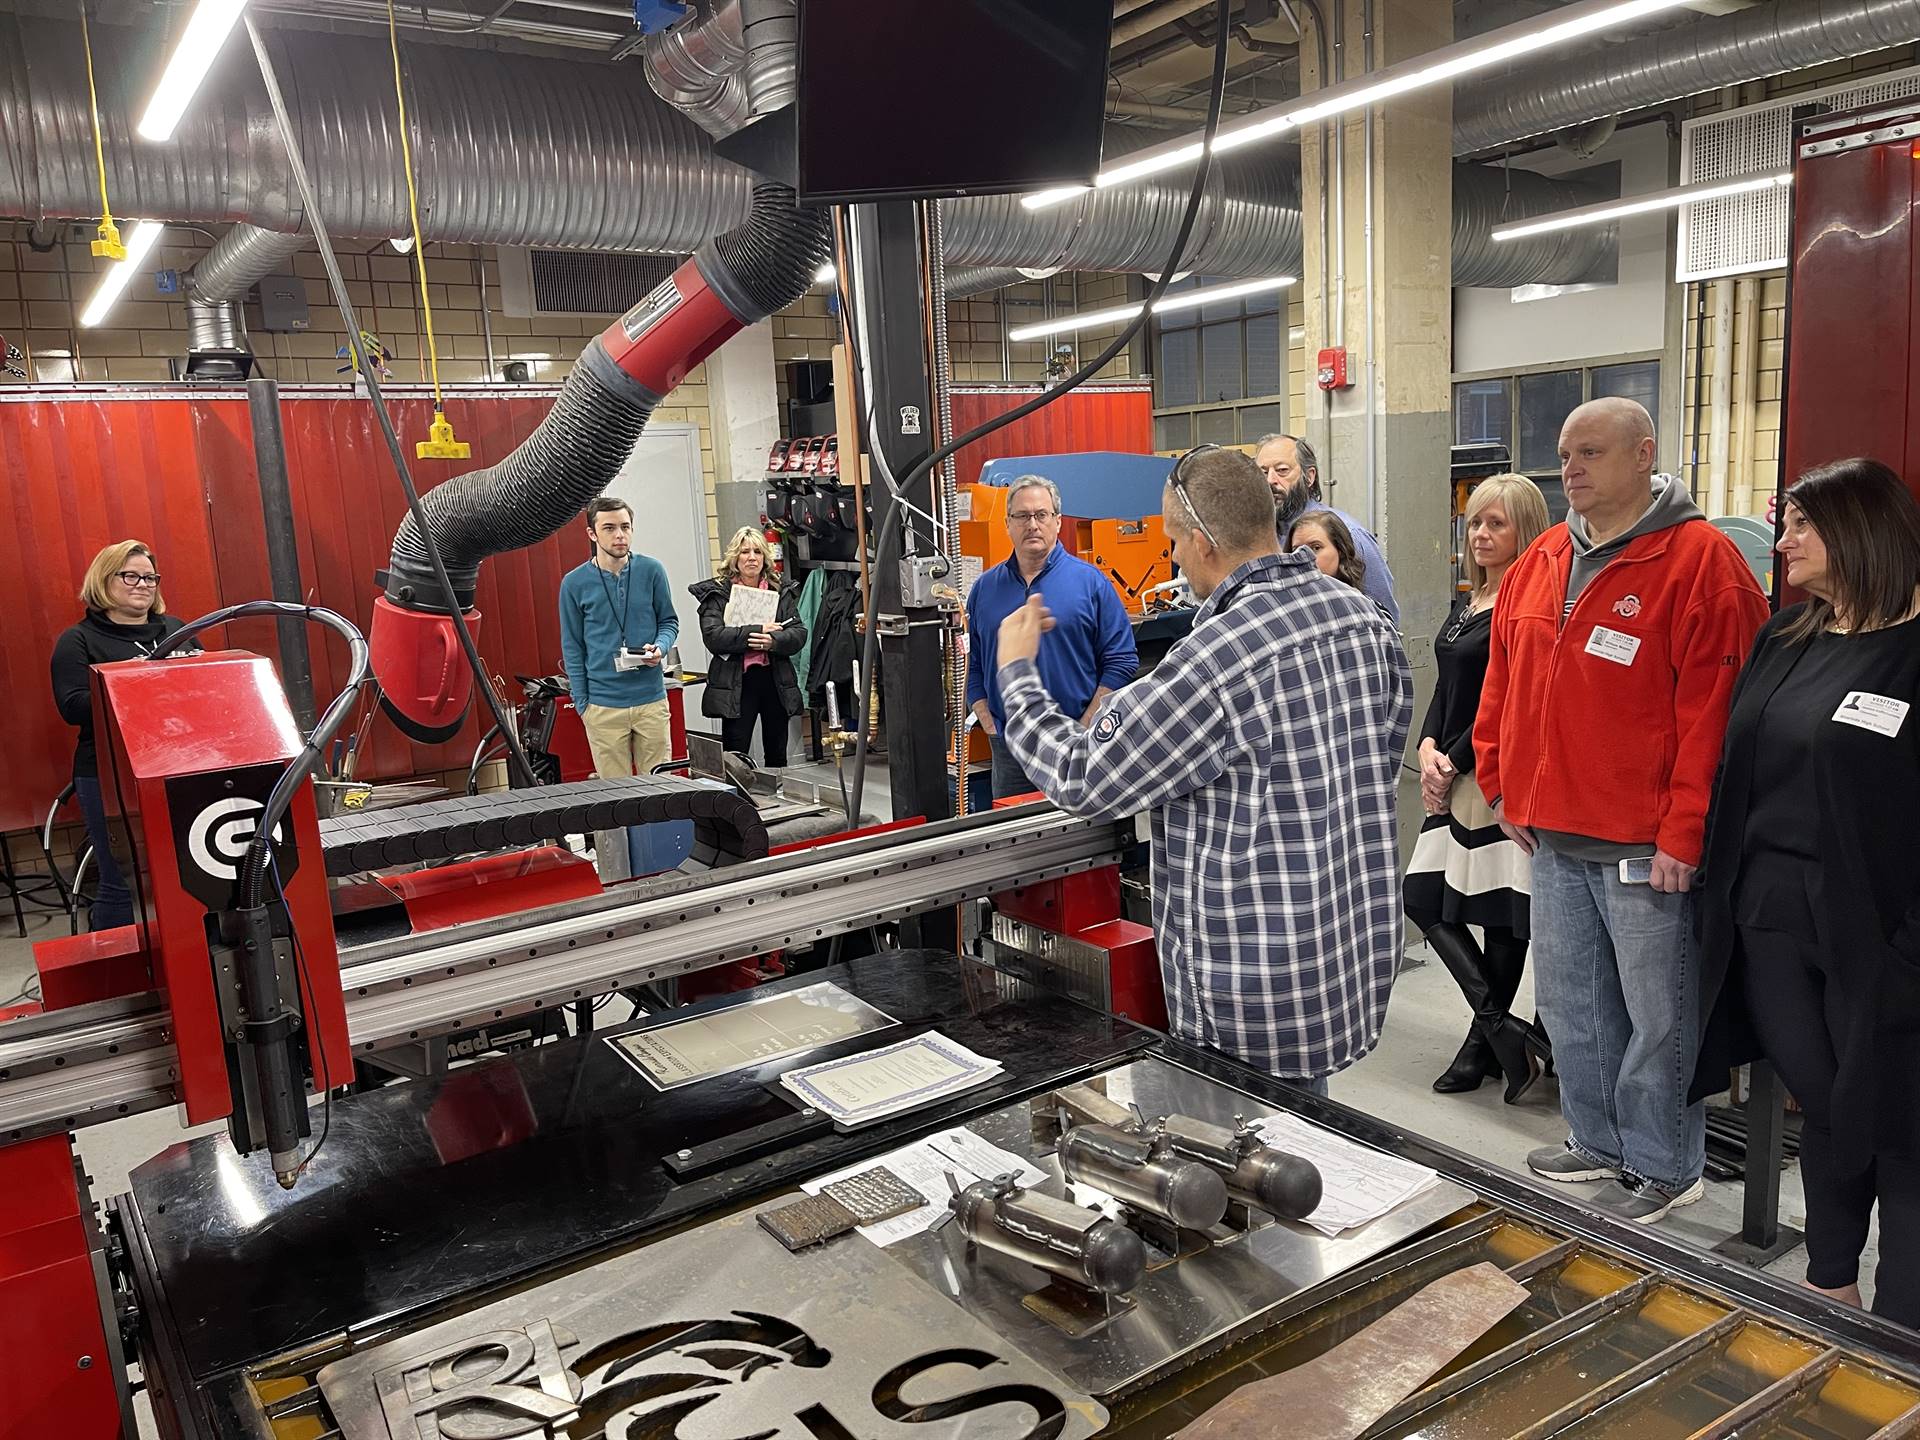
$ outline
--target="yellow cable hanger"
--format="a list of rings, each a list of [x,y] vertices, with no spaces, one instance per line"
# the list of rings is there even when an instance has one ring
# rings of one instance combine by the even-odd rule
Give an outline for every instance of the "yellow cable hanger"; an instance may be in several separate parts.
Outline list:
[[[405,179],[408,193],[414,258],[422,303],[434,394],[434,414],[429,439],[416,444],[416,458],[464,459],[470,457],[471,445],[456,439],[451,424],[445,417],[422,239],[418,215],[417,193],[411,155],[394,0],[386,0]]]
[[[90,108],[96,151],[96,162],[102,202],[102,218],[91,246],[92,255],[118,261],[125,261],[127,253],[111,211],[108,194],[103,137],[98,105],[86,5],[79,7],[89,88]]]

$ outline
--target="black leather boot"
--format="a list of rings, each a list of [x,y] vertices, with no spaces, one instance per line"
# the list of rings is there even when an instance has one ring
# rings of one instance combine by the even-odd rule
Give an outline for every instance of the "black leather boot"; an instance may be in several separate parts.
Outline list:
[[[1449,1067],[1432,1084],[1433,1091],[1444,1094],[1465,1093],[1476,1090],[1483,1080],[1501,1072],[1492,1051],[1483,1038],[1477,1025],[1473,1025]]]
[[[1537,1082],[1544,1070],[1545,1046],[1532,1027],[1510,1015],[1506,1008],[1515,991],[1506,988],[1509,971],[1516,990],[1520,971],[1511,965],[1511,953],[1503,953],[1500,974],[1494,975],[1487,958],[1464,925],[1441,924],[1428,931],[1426,940],[1450,971],[1474,1013],[1474,1031],[1489,1050],[1506,1084],[1504,1102],[1514,1104]]]

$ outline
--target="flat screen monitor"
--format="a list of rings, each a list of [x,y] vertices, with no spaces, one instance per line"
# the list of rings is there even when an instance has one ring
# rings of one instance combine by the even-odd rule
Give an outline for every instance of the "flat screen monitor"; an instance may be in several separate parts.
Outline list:
[[[1091,182],[1099,167],[1113,0],[800,0],[797,120],[798,188],[801,201],[819,203],[1002,193]]]

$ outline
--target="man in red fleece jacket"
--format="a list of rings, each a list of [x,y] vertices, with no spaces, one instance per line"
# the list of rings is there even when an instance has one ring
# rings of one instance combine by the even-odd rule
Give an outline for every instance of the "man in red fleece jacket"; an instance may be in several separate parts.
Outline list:
[[[1734,679],[1769,608],[1739,550],[1705,519],[1678,478],[1654,474],[1655,441],[1650,416],[1634,401],[1611,397],[1579,406],[1563,425],[1559,448],[1570,519],[1546,531],[1516,562],[1501,586],[1493,621],[1488,672],[1475,727],[1477,779],[1508,835],[1532,855],[1532,922],[1537,1004],[1553,1041],[1568,1140],[1529,1155],[1530,1170],[1556,1182],[1612,1180],[1591,1203],[1622,1218],[1648,1224],[1703,1195],[1704,1114],[1686,1102],[1699,1041],[1691,889]]]

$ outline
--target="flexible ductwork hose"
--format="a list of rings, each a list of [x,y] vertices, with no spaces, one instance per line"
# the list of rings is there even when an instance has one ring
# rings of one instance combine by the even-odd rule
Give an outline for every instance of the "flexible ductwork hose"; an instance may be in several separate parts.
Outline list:
[[[531,435],[499,463],[444,482],[423,499],[422,508],[455,593],[449,598],[437,582],[426,547],[411,515],[397,531],[370,635],[375,669],[390,713],[403,730],[426,743],[451,737],[463,720],[473,685],[451,629],[450,610],[457,605],[473,626],[480,617],[472,608],[479,567],[488,556],[538,543],[579,517],[587,503],[602,493],[627,460],[655,406],[726,339],[800,298],[830,253],[826,212],[800,210],[789,187],[759,182],[746,223],[711,240],[669,278],[586,347],[549,413]]]

